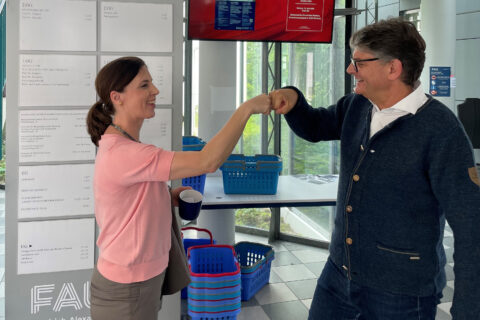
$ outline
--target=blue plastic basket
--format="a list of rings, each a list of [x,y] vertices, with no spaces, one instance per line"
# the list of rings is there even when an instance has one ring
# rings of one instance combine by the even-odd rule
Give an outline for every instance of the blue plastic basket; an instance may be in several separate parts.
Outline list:
[[[282,169],[282,162],[281,157],[274,155],[265,155],[245,156],[241,154],[232,154],[220,168],[222,171],[224,190],[225,194],[276,194],[277,190],[279,174]]]
[[[248,300],[256,294],[263,286],[269,282],[271,266],[271,263],[274,258],[274,252],[272,247],[264,244],[249,242],[239,242],[234,246],[241,269],[241,278],[242,286],[241,299],[245,301]]]
[[[235,256],[235,252],[232,246],[224,245],[203,245],[190,247],[188,251],[189,269],[192,282],[188,286],[188,315],[195,320],[234,320],[240,312],[241,306],[241,279],[240,266]]]
[[[198,137],[194,136],[183,136],[182,139],[182,150],[185,151],[200,151],[206,143],[205,141]]]
[[[185,230],[194,230],[204,232],[208,234],[209,238],[200,238],[196,239],[188,238],[183,237],[183,233],[182,232],[183,243],[186,255],[189,247],[201,245],[215,244],[217,240],[214,240],[211,232],[207,229],[192,227],[184,227],[180,230],[184,231]],[[188,288],[186,287],[181,290],[181,299],[187,299],[188,297]]]
[[[201,139],[195,136],[182,136],[182,151],[201,151],[206,142]],[[189,186],[203,194],[204,193],[204,189],[206,177],[206,173],[198,176],[183,178],[182,183],[183,186]]]

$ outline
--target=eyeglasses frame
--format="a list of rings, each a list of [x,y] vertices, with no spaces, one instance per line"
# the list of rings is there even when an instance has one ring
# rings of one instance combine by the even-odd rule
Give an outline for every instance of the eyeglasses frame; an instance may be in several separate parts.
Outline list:
[[[380,60],[380,58],[376,57],[375,58],[361,59],[357,60],[352,57],[349,59],[351,60],[351,64],[353,65],[355,72],[358,72],[358,68],[357,63],[360,62],[366,62]]]

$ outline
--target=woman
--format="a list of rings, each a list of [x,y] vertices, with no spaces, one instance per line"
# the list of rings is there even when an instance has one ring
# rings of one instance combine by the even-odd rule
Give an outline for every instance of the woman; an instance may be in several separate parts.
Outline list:
[[[109,63],[99,71],[95,84],[99,100],[91,108],[87,117],[88,130],[92,141],[98,148],[95,164],[94,185],[96,219],[100,230],[97,242],[100,253],[91,281],[91,311],[93,319],[156,319],[161,303],[162,287],[169,260],[169,253],[171,246],[172,223],[171,204],[178,205],[178,195],[184,188],[178,188],[170,192],[166,181],[213,172],[226,160],[236,144],[250,116],[257,113],[267,114],[270,110],[270,98],[266,95],[260,95],[242,104],[215,137],[199,152],[175,152],[141,143],[139,137],[143,121],[155,115],[155,97],[159,93],[144,62],[137,57],[123,57]]]

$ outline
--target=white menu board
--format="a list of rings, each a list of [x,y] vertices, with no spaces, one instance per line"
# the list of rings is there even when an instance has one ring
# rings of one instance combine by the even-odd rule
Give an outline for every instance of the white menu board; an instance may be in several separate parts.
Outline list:
[[[20,34],[19,38],[20,46],[20,50],[43,50],[72,51],[96,51],[96,1],[72,0],[68,1],[62,0],[20,0]]]
[[[156,98],[156,105],[168,105],[172,104],[172,84],[173,80],[172,75],[172,56],[137,56],[145,62],[152,77],[153,84],[158,88],[159,92]],[[111,61],[120,57],[121,56],[101,56],[101,65],[102,67]]]
[[[94,164],[76,164],[74,165],[55,165],[33,166],[19,166],[18,218],[28,218],[51,217],[83,215],[94,215],[93,180]]]
[[[19,106],[91,106],[96,100],[96,95],[94,85],[96,74],[96,57],[88,55],[36,55],[20,54],[19,83]]]
[[[27,274],[62,271],[92,269],[94,265],[95,224],[93,218],[87,219],[80,219],[24,222],[18,222],[18,265],[17,274]]]
[[[88,110],[83,109],[81,110],[24,110],[19,112],[19,162],[71,161],[76,160],[91,160],[95,159],[95,146],[91,141],[86,128],[86,118]]]
[[[101,2],[101,51],[124,52],[172,52],[173,24],[173,9],[172,4],[135,3],[131,2]]]
[[[172,143],[171,145],[172,138],[172,109],[160,109],[156,108],[155,111],[155,117],[150,119],[145,120],[140,133],[140,140],[142,143],[151,144],[166,150],[172,150]]]

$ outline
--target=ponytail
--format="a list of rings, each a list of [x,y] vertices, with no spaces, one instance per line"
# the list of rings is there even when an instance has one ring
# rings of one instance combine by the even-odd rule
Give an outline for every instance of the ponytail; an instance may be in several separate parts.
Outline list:
[[[93,143],[98,147],[98,142],[101,138],[105,131],[112,122],[113,107],[111,105],[102,103],[101,101],[97,101],[90,109],[87,116],[87,129]]]

